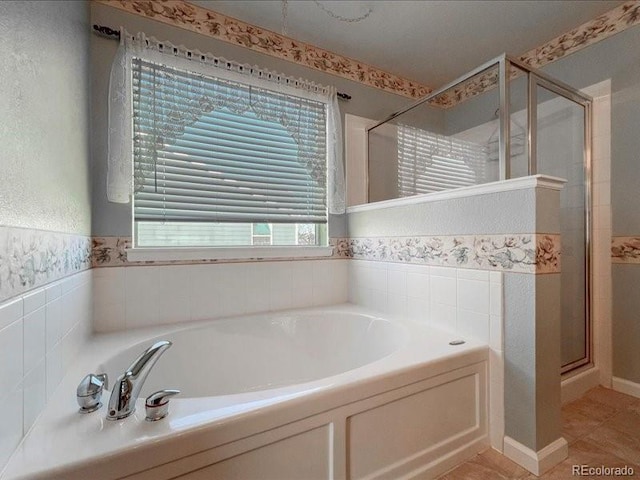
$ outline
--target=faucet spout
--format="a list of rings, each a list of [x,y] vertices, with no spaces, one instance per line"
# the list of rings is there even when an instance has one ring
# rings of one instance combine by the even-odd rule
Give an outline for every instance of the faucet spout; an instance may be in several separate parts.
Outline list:
[[[110,397],[107,416],[107,420],[116,420],[128,417],[135,411],[135,404],[148,375],[160,356],[173,344],[169,341],[158,341],[142,353],[123,374],[119,376],[115,383]]]

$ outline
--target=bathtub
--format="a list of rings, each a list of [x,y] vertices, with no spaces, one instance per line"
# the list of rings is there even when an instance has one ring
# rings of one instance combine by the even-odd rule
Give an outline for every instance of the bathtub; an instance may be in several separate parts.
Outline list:
[[[461,345],[449,345],[455,336],[417,323],[382,317],[352,304],[327,308],[298,310],[96,335],[89,342],[48,403],[44,411],[9,462],[2,478],[81,479],[259,479],[433,478],[488,446],[487,423],[487,380],[488,346],[471,340]],[[74,397],[77,383],[87,372],[107,372],[112,382],[147,347],[160,338],[173,342],[149,375],[132,417],[117,421],[106,421],[106,406],[91,414],[78,415]],[[171,400],[169,416],[157,422],[145,422],[144,396],[166,387],[182,390],[180,395]],[[108,403],[109,392],[104,394],[103,403]]]

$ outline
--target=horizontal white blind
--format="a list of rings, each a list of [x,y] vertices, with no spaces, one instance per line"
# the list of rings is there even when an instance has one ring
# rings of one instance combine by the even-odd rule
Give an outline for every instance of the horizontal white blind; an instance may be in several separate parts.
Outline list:
[[[326,192],[326,104],[277,92],[175,69],[134,57],[132,61],[134,152],[136,187],[134,198],[135,221],[178,222],[220,222],[327,223]]]
[[[398,189],[401,197],[434,192],[484,183],[486,175],[487,152],[485,147],[474,143],[436,134],[420,129],[404,125],[398,125]]]

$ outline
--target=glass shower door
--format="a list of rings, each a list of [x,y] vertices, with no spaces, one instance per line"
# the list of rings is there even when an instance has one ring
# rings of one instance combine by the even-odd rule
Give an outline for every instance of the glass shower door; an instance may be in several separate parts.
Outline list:
[[[535,119],[535,141],[532,140],[532,160],[531,171],[566,179],[566,183],[560,194],[561,274],[561,355],[563,373],[590,362],[591,338],[590,311],[590,254],[589,250],[590,230],[590,155],[588,143],[590,119],[590,105],[583,98],[573,95],[571,91],[531,74],[530,82],[531,96],[529,109],[534,109],[531,119]]]

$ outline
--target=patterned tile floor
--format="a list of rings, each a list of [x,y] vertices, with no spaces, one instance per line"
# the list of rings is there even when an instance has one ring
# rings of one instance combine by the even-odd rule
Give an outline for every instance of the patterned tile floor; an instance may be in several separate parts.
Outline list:
[[[485,451],[447,473],[439,480],[511,480],[520,479],[533,480],[537,478],[552,480],[561,480],[575,478],[621,478],[606,476],[589,477],[585,476],[579,477],[572,474],[572,465],[582,465],[614,467],[630,466],[636,473],[632,476],[621,477],[640,479],[640,399],[623,394],[601,387],[596,387],[585,394],[582,398],[564,406],[562,410],[562,434],[569,443],[569,457],[551,470],[540,477],[535,476],[492,449]]]

